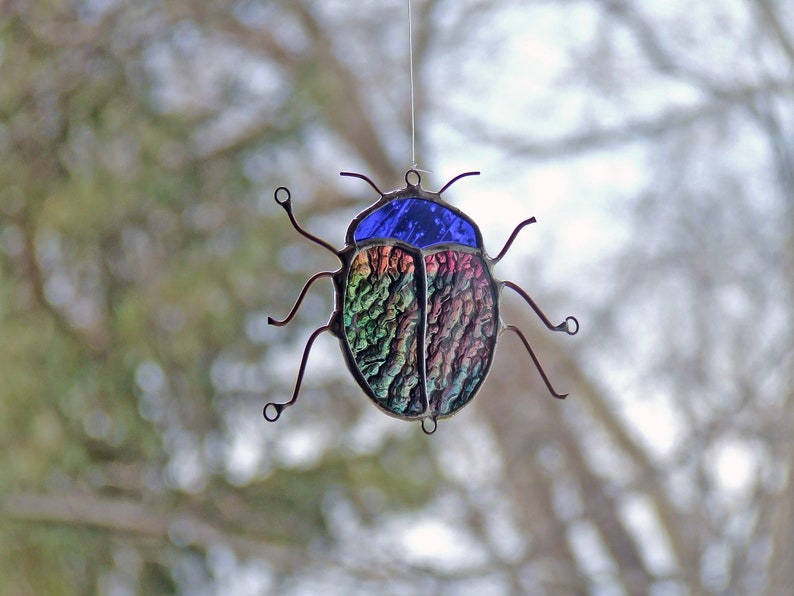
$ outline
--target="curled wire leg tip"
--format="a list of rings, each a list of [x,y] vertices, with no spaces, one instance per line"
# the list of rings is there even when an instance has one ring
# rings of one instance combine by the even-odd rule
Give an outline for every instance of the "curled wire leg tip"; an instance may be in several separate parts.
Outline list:
[[[274,422],[278,420],[283,410],[291,404],[289,404],[270,402],[264,406],[263,411],[263,415],[266,420],[270,422]]]
[[[572,336],[577,334],[579,330],[579,323],[577,319],[572,316],[568,316],[565,320],[554,328],[554,331],[561,331],[566,333]]]

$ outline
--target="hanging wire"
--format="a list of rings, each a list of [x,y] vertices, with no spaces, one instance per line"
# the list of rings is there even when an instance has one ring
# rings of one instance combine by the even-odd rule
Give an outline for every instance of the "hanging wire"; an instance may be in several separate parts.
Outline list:
[[[412,5],[411,0],[407,0],[408,8],[409,65],[410,85],[411,115],[411,143],[412,149],[411,168],[417,172],[432,173],[428,170],[420,169],[416,159],[416,136],[415,113],[415,95],[414,72],[413,42],[412,13]]]
[[[411,165],[413,169],[417,169],[418,165],[416,160],[415,107],[414,73],[413,64],[413,43],[412,20],[412,5],[411,0],[407,0],[408,6],[408,15],[409,59],[410,88],[411,110],[411,125],[412,147],[412,158]]]

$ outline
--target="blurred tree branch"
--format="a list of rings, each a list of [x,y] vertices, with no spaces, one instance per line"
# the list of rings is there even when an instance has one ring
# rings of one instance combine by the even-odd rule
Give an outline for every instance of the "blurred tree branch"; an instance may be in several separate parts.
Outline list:
[[[287,569],[299,565],[305,556],[300,550],[271,544],[240,534],[232,533],[208,523],[199,516],[186,511],[161,511],[149,504],[125,499],[102,498],[92,493],[82,493],[69,494],[6,493],[0,497],[0,511],[8,520],[29,521],[99,527],[104,530],[148,537],[164,541],[172,540],[206,549],[218,544],[226,544],[242,555],[262,558]]]
[[[666,110],[648,117],[627,119],[618,125],[547,139],[527,139],[525,134],[503,131],[495,131],[493,126],[473,118],[460,118],[457,125],[460,130],[467,131],[471,138],[487,142],[493,146],[503,148],[516,157],[538,160],[551,160],[597,150],[602,150],[637,141],[653,141],[676,133],[680,134],[692,127],[724,117],[732,110],[739,108],[746,110],[765,97],[788,93],[792,90],[788,81],[770,80],[758,85],[742,86],[720,92],[719,101],[709,101],[687,107],[671,107]]]

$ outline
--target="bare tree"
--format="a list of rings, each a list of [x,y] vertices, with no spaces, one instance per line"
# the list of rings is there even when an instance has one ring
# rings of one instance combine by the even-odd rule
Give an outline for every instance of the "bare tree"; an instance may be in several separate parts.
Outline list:
[[[758,1],[656,7],[628,0],[563,2],[413,2],[418,154],[427,161],[455,144],[477,147],[521,170],[557,164],[573,179],[585,164],[626,164],[641,174],[631,186],[617,174],[600,178],[604,209],[625,231],[569,288],[541,283],[554,267],[533,258],[533,296],[552,311],[576,303],[583,330],[572,346],[558,342],[506,296],[504,318],[526,329],[548,372],[571,391],[566,402],[549,399],[521,344],[508,334],[500,341],[494,370],[477,402],[428,440],[414,427],[380,417],[343,372],[333,341],[318,340],[301,401],[278,426],[260,420],[261,406],[290,392],[305,337],[330,313],[330,290],[313,289],[292,330],[270,331],[265,320],[290,303],[306,276],[332,266],[294,236],[271,196],[276,185],[289,184],[301,222],[336,243],[366,196],[335,178],[338,169],[359,169],[385,185],[401,182],[411,150],[404,6],[336,2],[228,3],[181,1],[167,4],[40,6],[22,1],[3,7],[0,108],[0,309],[0,434],[10,458],[0,465],[0,569],[12,593],[112,591],[117,586],[144,592],[183,591],[391,593],[786,593],[792,584],[792,301],[792,243],[794,4]]]

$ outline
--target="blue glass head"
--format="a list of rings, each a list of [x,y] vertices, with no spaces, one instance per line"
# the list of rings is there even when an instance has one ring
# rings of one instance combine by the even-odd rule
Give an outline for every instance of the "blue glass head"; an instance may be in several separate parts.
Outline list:
[[[440,197],[441,193],[460,177],[476,174],[476,172],[467,173],[453,179],[438,192],[430,192],[422,189],[418,172],[411,170],[406,175],[406,188],[384,194],[366,177],[351,173],[342,174],[363,178],[381,194],[380,200],[361,213],[352,221],[347,234],[347,245],[358,244],[371,240],[398,240],[420,249],[445,244],[452,244],[483,250],[482,235],[472,220],[462,212],[448,204]],[[409,174],[415,174],[417,183],[412,183],[409,178]]]
[[[402,198],[390,201],[365,217],[355,229],[354,238],[357,243],[374,238],[397,239],[419,248],[425,248],[436,244],[453,243],[479,248],[477,235],[473,224],[464,216],[437,202],[419,198]]]

